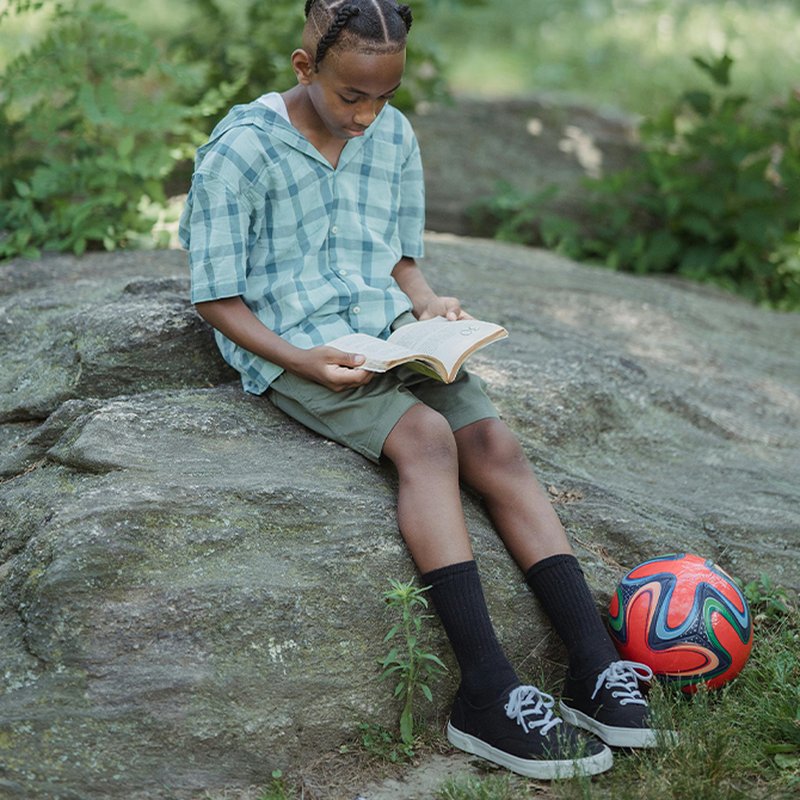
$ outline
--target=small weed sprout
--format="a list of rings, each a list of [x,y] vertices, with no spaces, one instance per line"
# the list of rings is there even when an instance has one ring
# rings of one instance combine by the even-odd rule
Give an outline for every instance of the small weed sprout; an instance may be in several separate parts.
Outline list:
[[[272,770],[271,777],[272,781],[258,800],[289,800],[289,791],[286,785],[282,771],[280,769]]]
[[[754,579],[743,586],[743,592],[758,623],[767,620],[775,621],[795,611],[792,600],[787,590],[775,584],[768,575],[762,573],[758,579]]]
[[[380,760],[394,764],[409,762],[413,760],[416,754],[412,745],[397,741],[396,734],[380,725],[372,723],[362,723],[358,727],[361,746],[366,753]]]
[[[429,701],[433,699],[429,683],[431,679],[446,671],[446,667],[436,655],[426,650],[421,641],[422,625],[431,615],[423,613],[429,604],[423,593],[428,589],[416,587],[412,582],[405,583],[391,579],[390,583],[392,588],[384,594],[387,605],[400,613],[400,621],[393,625],[384,638],[385,643],[392,643],[389,651],[380,664],[383,669],[382,679],[397,679],[393,696],[402,698],[404,705],[400,717],[400,733],[403,744],[410,747],[414,740],[414,719],[413,712],[415,698],[419,692]]]
[[[439,789],[436,794],[437,800],[517,800],[521,797],[519,787],[513,785],[510,774],[500,774],[481,777],[472,776],[449,778]]]

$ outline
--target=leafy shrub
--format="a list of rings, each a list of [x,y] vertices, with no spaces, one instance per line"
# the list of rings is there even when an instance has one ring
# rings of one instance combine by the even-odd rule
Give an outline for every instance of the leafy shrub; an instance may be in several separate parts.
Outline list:
[[[711,282],[782,309],[800,309],[800,128],[800,92],[795,91],[781,104],[762,109],[755,106],[748,97],[728,91],[732,60],[726,56],[711,62],[696,58],[695,63],[714,81],[715,91],[689,90],[663,112],[641,127],[641,150],[629,168],[605,177],[585,180],[588,193],[585,222],[577,223],[542,210],[545,197],[524,197],[507,188],[477,212],[495,219],[493,228],[506,238],[551,246],[577,259],[598,260],[613,268],[640,273],[674,273],[696,280]]]
[[[236,10],[212,0],[195,0],[191,4],[189,22],[179,31],[166,35],[165,47],[174,60],[184,64],[198,75],[198,83],[183,93],[182,98],[191,103],[199,102],[206,92],[220,90],[228,104],[249,102],[270,89],[282,88],[282,84],[293,79],[288,54],[298,41],[303,24],[303,4],[293,0],[272,0],[268,3],[258,0],[237,4]]]
[[[10,0],[4,9],[0,10],[0,21],[12,14],[17,14],[32,10],[38,10],[49,5],[56,7],[62,4],[53,0]]]
[[[163,60],[149,38],[122,15],[97,2],[85,8],[55,2],[53,18],[45,38],[36,47],[12,61],[0,79],[0,258],[17,255],[36,256],[41,249],[71,250],[78,254],[90,247],[112,249],[127,243],[132,234],[148,231],[155,220],[146,213],[153,203],[164,199],[162,181],[182,152],[175,142],[191,139],[188,121],[193,110],[170,99],[169,92],[181,77]],[[33,4],[21,2],[21,11]]]
[[[191,154],[224,106],[251,100],[265,91],[291,85],[294,79],[289,66],[289,50],[299,42],[303,23],[303,0],[250,0],[235,10],[214,0],[196,0],[191,5],[192,20],[179,33],[151,35],[105,3],[74,0],[12,0],[0,13],[0,18],[44,9],[53,13],[44,39],[35,48],[13,60],[0,77],[0,259],[21,255],[34,258],[43,249],[80,253],[87,249],[121,247],[150,232],[165,198],[164,184],[168,177],[189,169]],[[437,55],[411,39],[410,69],[396,103],[410,107],[418,99],[444,93]],[[431,0],[416,0],[415,13],[419,20]],[[457,0],[460,4],[471,5],[484,0]],[[187,175],[173,182],[186,185]]]

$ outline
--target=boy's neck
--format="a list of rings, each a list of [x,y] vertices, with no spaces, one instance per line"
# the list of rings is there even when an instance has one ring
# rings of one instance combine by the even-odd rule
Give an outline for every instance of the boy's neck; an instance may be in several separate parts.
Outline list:
[[[327,130],[317,114],[303,86],[298,85],[282,94],[291,123],[326,159],[335,169],[347,140],[336,138]]]

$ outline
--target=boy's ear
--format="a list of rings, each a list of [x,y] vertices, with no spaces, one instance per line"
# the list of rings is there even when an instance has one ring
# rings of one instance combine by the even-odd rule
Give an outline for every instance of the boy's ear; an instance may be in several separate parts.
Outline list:
[[[310,84],[314,73],[313,57],[304,49],[296,49],[291,56],[291,63],[299,84],[305,85]]]

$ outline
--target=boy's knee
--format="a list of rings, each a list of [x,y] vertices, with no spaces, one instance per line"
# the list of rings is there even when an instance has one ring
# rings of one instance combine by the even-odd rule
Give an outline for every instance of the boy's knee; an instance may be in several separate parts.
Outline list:
[[[489,419],[480,421],[461,430],[456,435],[460,449],[467,448],[471,458],[478,460],[488,468],[528,468],[528,462],[523,450],[516,437],[502,421],[495,419]]]
[[[422,404],[418,404],[409,410],[399,421],[387,439],[384,452],[399,467],[410,464],[432,462],[443,465],[457,465],[457,450],[455,438],[447,420],[440,413]]]

